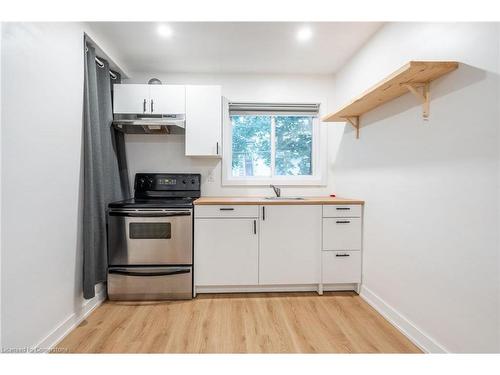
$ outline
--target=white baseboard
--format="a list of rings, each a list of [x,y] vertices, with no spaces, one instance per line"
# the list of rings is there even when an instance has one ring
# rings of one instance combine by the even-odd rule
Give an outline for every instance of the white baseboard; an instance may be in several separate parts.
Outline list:
[[[225,286],[196,286],[195,288],[196,294],[211,293],[248,293],[271,292],[295,292],[318,291],[318,284],[310,284],[306,285],[300,284],[302,285],[257,285]],[[355,291],[357,284],[323,284],[323,291]]]
[[[345,284],[323,284],[323,290],[326,291],[357,291],[358,284],[354,283],[347,283]]]
[[[39,348],[40,352],[48,352],[53,348],[88,316],[90,315],[92,311],[102,304],[106,298],[106,288],[102,286],[96,286],[96,296],[90,300],[87,300],[82,306],[80,310],[74,313],[69,317],[38,343],[35,347]]]
[[[446,349],[408,319],[370,290],[364,286],[362,286],[360,296],[379,313],[402,333],[411,341],[422,350],[427,353],[450,353]]]

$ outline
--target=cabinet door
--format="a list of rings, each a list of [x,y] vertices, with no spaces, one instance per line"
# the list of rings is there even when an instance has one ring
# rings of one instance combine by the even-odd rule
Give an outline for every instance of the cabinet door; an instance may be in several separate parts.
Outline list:
[[[113,94],[113,113],[130,114],[139,114],[148,113],[149,109],[149,85],[143,84],[115,84]]]
[[[221,146],[222,112],[222,99],[220,86],[191,86],[186,86],[186,139],[185,154],[188,156],[220,156],[222,150]]]
[[[195,237],[194,242],[195,246],[194,263],[195,285],[202,286],[231,285],[258,285],[258,219],[218,218],[213,219],[196,219],[194,229]]]
[[[185,114],[185,86],[181,85],[149,85],[150,91],[149,93],[150,97],[148,104],[148,111],[153,114]]]
[[[259,265],[259,284],[310,284],[319,282],[320,268],[321,238],[321,229],[322,211],[321,206],[309,205],[270,205],[261,207],[261,223]]]

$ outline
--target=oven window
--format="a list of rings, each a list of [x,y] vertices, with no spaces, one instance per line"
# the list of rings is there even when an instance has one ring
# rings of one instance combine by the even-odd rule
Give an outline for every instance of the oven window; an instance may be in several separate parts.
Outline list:
[[[171,239],[171,223],[129,223],[129,235],[130,239]]]

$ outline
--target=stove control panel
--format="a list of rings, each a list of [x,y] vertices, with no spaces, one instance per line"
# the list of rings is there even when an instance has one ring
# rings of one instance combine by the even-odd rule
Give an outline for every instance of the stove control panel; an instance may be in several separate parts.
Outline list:
[[[136,193],[143,193],[157,191],[157,192],[166,191],[199,191],[201,184],[201,174],[175,174],[153,173],[137,173],[135,176],[135,180],[134,189]]]

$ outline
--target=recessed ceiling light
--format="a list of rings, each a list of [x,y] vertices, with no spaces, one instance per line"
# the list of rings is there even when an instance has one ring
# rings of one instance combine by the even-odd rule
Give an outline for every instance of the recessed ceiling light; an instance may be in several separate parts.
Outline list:
[[[171,28],[169,26],[165,25],[160,25],[157,27],[157,31],[159,35],[165,38],[171,37],[173,33]]]
[[[302,42],[311,39],[311,38],[313,34],[312,30],[308,27],[303,27],[297,31],[297,39]]]

